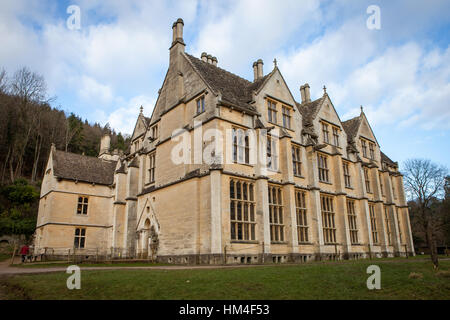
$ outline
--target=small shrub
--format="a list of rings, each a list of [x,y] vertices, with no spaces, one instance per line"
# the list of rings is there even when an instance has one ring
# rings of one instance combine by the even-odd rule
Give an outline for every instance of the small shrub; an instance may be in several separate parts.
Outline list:
[[[412,279],[421,279],[423,278],[423,274],[421,273],[412,272],[409,274],[409,278]]]

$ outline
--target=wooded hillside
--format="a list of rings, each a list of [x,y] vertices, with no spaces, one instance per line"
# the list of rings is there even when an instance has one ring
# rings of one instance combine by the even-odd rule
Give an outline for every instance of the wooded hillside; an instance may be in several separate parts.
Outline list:
[[[56,108],[51,105],[55,99],[47,97],[47,86],[44,78],[25,67],[17,71],[12,76],[0,70],[0,235],[17,233],[32,234],[35,226],[41,179],[44,173],[50,150],[51,144],[55,144],[57,149],[92,156],[98,156],[101,137],[105,131],[109,130],[111,134],[111,149],[117,149],[125,151],[130,139],[114,132],[107,124],[104,128],[97,123],[91,124],[72,113],[66,114],[60,107]]]

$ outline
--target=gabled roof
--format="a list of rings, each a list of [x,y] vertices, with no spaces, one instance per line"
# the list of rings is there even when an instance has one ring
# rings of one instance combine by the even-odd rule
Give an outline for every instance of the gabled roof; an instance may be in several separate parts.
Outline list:
[[[257,90],[262,85],[269,75],[269,74],[259,79],[255,82],[251,82],[212,64],[203,61],[189,54],[185,53],[185,55],[191,63],[195,69],[211,88],[214,91],[221,94],[223,101],[231,103],[256,113],[256,108],[248,104],[252,99],[252,91]]]
[[[111,185],[114,181],[114,173],[117,162],[115,161],[109,161],[97,158],[56,150],[55,149],[52,153],[54,176],[64,179],[98,184],[105,185]]]
[[[356,136],[358,132],[361,122],[361,118],[362,117],[358,116],[351,119],[342,122],[343,127],[347,135],[349,141],[353,140]]]
[[[397,163],[396,163],[393,161],[385,154],[381,151],[380,150],[381,156],[381,162],[384,162],[391,166],[397,167]]]
[[[306,123],[310,123],[314,120],[318,113],[320,109],[320,107],[325,97],[325,95],[320,98],[310,102],[299,104],[301,103],[297,103],[298,110],[299,110],[303,118],[303,122]]]

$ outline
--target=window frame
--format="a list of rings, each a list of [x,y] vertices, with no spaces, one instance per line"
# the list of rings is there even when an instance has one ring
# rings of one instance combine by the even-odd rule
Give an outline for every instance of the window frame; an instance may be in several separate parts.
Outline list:
[[[77,215],[83,216],[87,216],[89,213],[89,196],[82,195],[78,195],[77,199],[76,214]],[[81,202],[80,200],[81,198]]]
[[[285,236],[284,232],[285,230],[284,219],[283,196],[282,187],[270,184],[268,186],[268,194],[269,214],[270,236],[271,243],[285,243]]]
[[[347,214],[348,218],[349,230],[350,240],[352,245],[356,245],[359,244],[358,231],[359,231],[357,221],[357,215],[355,207],[355,200],[347,200]]]
[[[323,240],[325,245],[337,245],[337,236],[336,234],[337,230],[335,222],[334,201],[334,197],[332,196],[321,194],[320,196],[321,208],[322,224]]]
[[[257,241],[256,218],[255,184],[251,181],[240,179],[230,178],[229,188],[230,208],[229,216],[230,218],[230,242],[252,242]]]
[[[77,249],[85,249],[86,247],[86,228],[78,227],[76,229],[75,227],[74,242],[74,248]],[[79,230],[78,236],[77,234],[77,230]]]
[[[296,189],[295,192],[296,217],[297,227],[297,236],[298,244],[305,244],[310,243],[309,232],[308,218],[307,213],[307,208],[306,201],[307,193],[304,191]]]
[[[329,137],[329,132],[328,128],[329,124],[322,121],[321,123],[322,125],[322,131],[323,139],[324,143],[329,144],[330,144]]]
[[[299,146],[293,145],[292,146],[292,155],[293,171],[293,175],[298,177],[302,177],[302,170],[301,153],[301,149]]]
[[[346,188],[352,188],[351,180],[350,169],[350,163],[346,161],[343,161],[343,170],[344,180],[344,184]]]
[[[275,101],[268,99],[267,98],[268,108],[268,122],[272,123],[273,124],[277,124],[277,104]]]
[[[369,213],[371,225],[372,239],[372,241],[374,245],[378,245],[380,244],[379,240],[378,229],[377,221],[375,204],[371,203],[368,204],[369,208]]]
[[[205,112],[205,95],[203,95],[196,99],[196,113],[197,115],[202,113]]]
[[[291,120],[292,118],[290,113],[292,109],[284,105],[282,105],[282,121],[283,127],[288,128],[286,129],[291,129]]]
[[[232,127],[232,159],[234,163],[250,165],[250,140],[248,131],[238,127]]]
[[[156,162],[156,150],[148,155],[148,177],[147,181],[148,184],[152,184],[155,183]]]
[[[272,171],[277,172],[279,171],[279,156],[278,152],[279,150],[277,147],[277,141],[278,141],[277,137],[272,137],[271,135],[267,135],[266,148],[266,165],[268,169]]]
[[[364,178],[366,190],[367,193],[372,193],[370,179],[370,173],[368,168],[363,168],[364,174]]]
[[[328,156],[325,155],[321,153],[318,153],[318,158],[317,156],[318,162],[319,182],[326,183],[331,183],[329,177],[331,175],[329,175],[328,160]]]

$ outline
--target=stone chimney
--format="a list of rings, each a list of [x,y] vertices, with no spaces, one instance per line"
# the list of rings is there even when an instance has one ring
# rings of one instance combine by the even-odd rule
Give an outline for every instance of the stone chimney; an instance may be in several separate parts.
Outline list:
[[[253,65],[254,81],[255,82],[258,78],[257,62],[254,62]]]
[[[207,63],[212,64],[212,55],[208,54],[207,57]]]
[[[106,154],[108,154],[109,153],[111,138],[109,133],[107,133],[102,136],[100,146],[100,151],[99,155]]]
[[[212,64],[215,66],[217,66],[218,60],[216,57],[212,57]]]
[[[205,62],[207,62],[207,53],[205,52],[204,51],[201,55],[201,60]]]
[[[303,85],[301,86],[300,87],[301,99],[301,103],[305,103],[306,102],[305,99],[305,86]]]
[[[304,86],[304,92],[305,98],[305,102],[311,102],[310,95],[310,87],[308,83],[307,82]]]
[[[176,61],[178,56],[180,52],[184,52],[185,50],[185,44],[183,38],[183,28],[184,24],[183,20],[180,18],[175,22],[174,22],[172,26],[173,32],[173,39],[172,44],[170,48],[170,62],[173,63]]]
[[[262,78],[263,76],[263,63],[262,59],[258,59],[256,63],[257,63],[257,71],[258,79]]]

